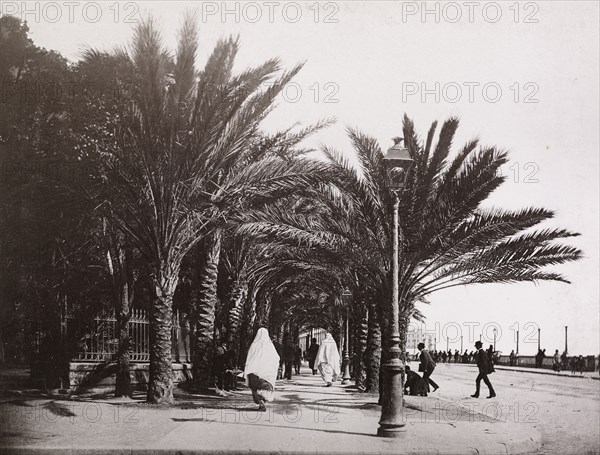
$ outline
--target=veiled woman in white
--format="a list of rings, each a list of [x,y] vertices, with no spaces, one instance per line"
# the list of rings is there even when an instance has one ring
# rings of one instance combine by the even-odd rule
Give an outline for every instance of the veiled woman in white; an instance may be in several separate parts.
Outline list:
[[[248,353],[244,373],[248,385],[252,392],[254,402],[259,405],[258,411],[266,411],[265,401],[273,401],[274,395],[274,389],[279,363],[279,356],[270,338],[266,328],[260,328],[257,333],[255,338],[250,347]]]
[[[320,373],[327,386],[329,388],[340,374],[341,370],[340,365],[340,357],[337,345],[331,334],[327,333],[325,338],[321,344],[315,362]]]

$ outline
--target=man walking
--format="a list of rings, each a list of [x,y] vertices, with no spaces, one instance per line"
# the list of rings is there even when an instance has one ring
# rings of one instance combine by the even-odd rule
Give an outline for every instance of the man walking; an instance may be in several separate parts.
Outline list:
[[[315,361],[320,347],[318,343],[317,342],[317,338],[312,338],[310,347],[309,347],[308,351],[308,355],[309,367],[312,371],[313,375],[317,375],[317,371],[315,365]]]
[[[302,351],[298,344],[296,345],[294,349],[294,364],[295,374],[298,375],[300,374],[301,363],[302,357]]]
[[[425,347],[425,343],[420,342],[417,347],[421,352],[419,358],[420,360],[419,371],[423,373],[423,379],[434,388],[432,392],[435,392],[439,387],[430,377],[434,370],[436,365],[429,352]]]
[[[470,396],[474,398],[479,398],[480,386],[481,381],[482,379],[489,389],[489,396],[486,398],[492,398],[496,397],[496,395],[492,385],[488,377],[488,374],[494,373],[494,369],[492,365],[489,360],[487,352],[483,350],[481,341],[477,341],[475,345],[477,352],[475,355],[476,363],[478,367],[479,373],[476,379],[476,393]]]
[[[273,345],[275,348],[276,352],[280,359],[276,379],[277,380],[283,379],[283,367],[282,369],[283,363],[282,350],[281,346],[274,335],[271,338]]]
[[[284,374],[284,378],[288,380],[292,380],[292,371],[295,358],[295,351],[293,343],[291,339],[288,339],[285,344],[283,348],[283,358],[285,370]]]

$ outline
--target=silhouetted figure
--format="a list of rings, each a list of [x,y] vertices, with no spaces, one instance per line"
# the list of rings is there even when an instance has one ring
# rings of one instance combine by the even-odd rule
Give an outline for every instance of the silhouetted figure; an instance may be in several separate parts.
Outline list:
[[[570,360],[570,366],[572,375],[573,374],[575,374],[577,367],[577,359],[574,355]]]
[[[460,355],[458,350],[456,348],[454,355],[454,363],[459,363],[459,361]]]
[[[536,361],[536,368],[542,368],[543,364],[543,360],[545,357],[545,348],[544,350],[540,349],[536,355],[535,359]]]
[[[292,371],[295,358],[295,349],[293,344],[291,340],[288,340],[285,345],[283,349],[283,359],[285,367],[284,377],[288,380],[292,380]]]
[[[552,369],[557,372],[560,372],[561,366],[561,362],[559,352],[557,348],[553,356],[553,362]]]
[[[317,356],[320,347],[318,343],[316,338],[312,338],[310,348],[309,346],[308,353],[308,357],[309,367],[312,371],[314,376],[318,373],[315,367],[315,360]]]
[[[494,352],[493,345],[490,344],[489,347],[486,352],[488,356],[488,359],[491,365],[494,365]]]
[[[582,374],[585,369],[585,366],[586,362],[583,356],[581,355],[580,354],[577,360],[577,368],[581,375]]]
[[[413,396],[427,396],[429,387],[426,381],[419,375],[415,372],[411,370],[408,364],[405,368],[406,374],[406,378],[404,386],[406,394]]]
[[[274,335],[271,338],[273,346],[274,346],[278,356],[279,356],[279,365],[276,379],[278,380],[283,378],[283,371],[282,367],[283,365],[282,348],[280,344],[279,344],[276,339]]]
[[[462,356],[462,363],[469,363],[469,354],[467,350],[466,349]]]
[[[214,354],[213,369],[215,381],[215,386],[219,389],[224,390],[224,377],[226,369],[226,355],[225,346],[219,344],[216,348]]]
[[[294,364],[295,374],[300,374],[300,370],[302,357],[302,352],[301,348],[297,345],[294,349]]]
[[[478,367],[479,373],[476,379],[476,393],[470,396],[474,398],[479,398],[481,379],[486,384],[489,390],[489,396],[486,398],[492,398],[496,396],[495,392],[491,383],[487,375],[494,372],[493,365],[490,363],[488,353],[482,349],[482,344],[479,340],[474,344],[477,350],[476,357],[476,362]]]
[[[569,367],[567,351],[564,351],[561,356],[561,361],[562,369],[565,370]]]
[[[224,380],[224,389],[227,391],[232,390],[236,390],[237,387],[236,380],[235,370],[237,369],[235,364],[235,360],[236,354],[234,349],[230,349],[225,351],[224,363],[225,365]]]
[[[516,355],[514,351],[515,350],[512,350],[509,356],[509,360],[510,366],[512,366],[516,365]]]

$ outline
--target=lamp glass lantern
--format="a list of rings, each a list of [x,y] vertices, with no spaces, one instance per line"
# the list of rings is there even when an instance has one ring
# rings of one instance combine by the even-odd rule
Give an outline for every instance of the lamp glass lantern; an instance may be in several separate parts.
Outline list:
[[[386,154],[383,159],[385,165],[389,172],[389,185],[392,190],[401,190],[405,185],[407,176],[413,161],[407,148],[402,145],[403,138],[398,137],[393,138],[394,145],[388,149]]]

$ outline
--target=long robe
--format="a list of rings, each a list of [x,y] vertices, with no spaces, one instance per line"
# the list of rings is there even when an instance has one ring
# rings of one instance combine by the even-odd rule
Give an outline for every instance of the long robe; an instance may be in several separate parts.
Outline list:
[[[327,333],[326,337],[321,344],[316,358],[315,363],[323,379],[327,383],[331,383],[340,375],[341,371],[339,350],[331,334]]]
[[[248,385],[252,391],[255,402],[266,401],[273,401],[273,395],[279,364],[279,356],[270,338],[266,328],[260,328],[256,336],[249,349],[244,372]]]

